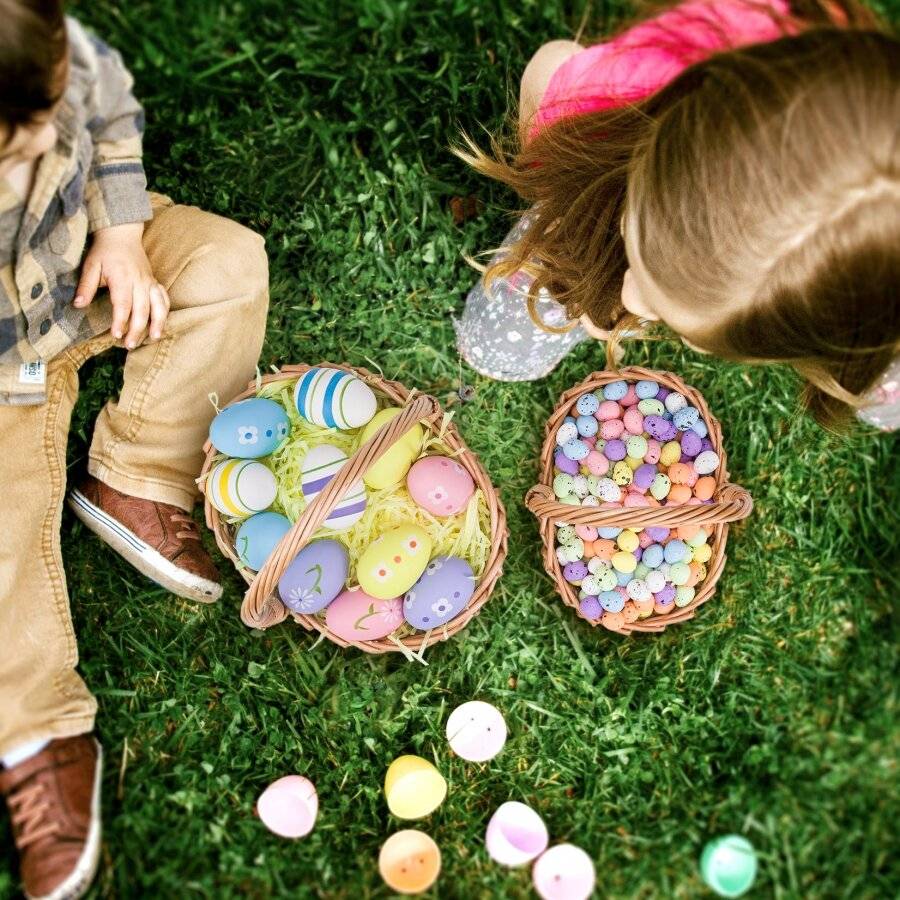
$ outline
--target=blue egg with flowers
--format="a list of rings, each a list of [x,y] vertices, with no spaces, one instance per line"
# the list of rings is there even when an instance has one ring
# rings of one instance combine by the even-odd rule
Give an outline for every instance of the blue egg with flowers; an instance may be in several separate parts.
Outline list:
[[[277,402],[264,398],[251,398],[231,405],[217,414],[210,426],[209,438],[216,450],[232,458],[253,459],[266,456],[277,450],[290,434],[290,421],[284,408]]]

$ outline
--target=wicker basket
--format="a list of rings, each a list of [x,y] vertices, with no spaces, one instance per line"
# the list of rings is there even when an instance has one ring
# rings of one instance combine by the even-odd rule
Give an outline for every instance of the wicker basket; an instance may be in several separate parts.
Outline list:
[[[224,520],[205,496],[206,524],[211,528],[221,551],[233,561],[249,585],[241,609],[241,618],[248,627],[264,629],[281,622],[289,616],[307,629],[316,631],[343,647],[353,646],[372,654],[390,652],[421,653],[427,645],[448,639],[462,630],[486,603],[501,572],[507,551],[508,534],[504,507],[486,472],[451,422],[441,430],[441,441],[454,453],[454,457],[470,474],[483,493],[490,513],[491,555],[474,593],[465,609],[445,625],[431,632],[420,632],[398,639],[387,638],[362,642],[349,642],[332,633],[326,626],[324,618],[291,612],[282,604],[275,589],[282,574],[300,550],[311,540],[350,485],[357,480],[404,434],[418,421],[427,430],[438,432],[444,421],[444,413],[436,399],[427,395],[411,392],[398,382],[390,381],[364,369],[327,363],[318,364],[350,372],[363,380],[377,393],[404,409],[401,413],[385,425],[347,461],[331,481],[305,509],[256,575],[241,565],[234,547],[234,528]],[[311,365],[286,366],[278,372],[251,383],[232,403],[255,396],[261,384],[301,377]],[[206,476],[220,456],[208,441],[204,448],[206,456],[198,483],[204,492]]]
[[[698,607],[712,597],[726,559],[725,550],[729,523],[746,518],[752,511],[752,498],[743,487],[728,482],[727,461],[719,423],[711,414],[702,396],[674,374],[630,366],[617,371],[596,372],[563,394],[547,425],[541,460],[540,476],[542,483],[532,488],[526,496],[526,504],[539,520],[544,547],[544,568],[554,581],[564,602],[580,612],[577,590],[564,579],[555,551],[555,523],[601,527],[642,528],[652,526],[675,528],[682,524],[710,527],[712,555],[707,565],[707,576],[697,587],[694,599],[687,605],[662,615],[657,614],[613,630],[623,634],[638,632],[659,633],[670,625],[683,622],[693,618]],[[716,487],[712,503],[703,505],[680,505],[608,509],[586,506],[580,507],[558,503],[549,485],[553,481],[555,434],[578,397],[617,380],[653,380],[670,389],[681,393],[699,410],[709,429],[709,439],[720,459],[720,464],[715,473]],[[585,619],[595,625],[600,622]]]

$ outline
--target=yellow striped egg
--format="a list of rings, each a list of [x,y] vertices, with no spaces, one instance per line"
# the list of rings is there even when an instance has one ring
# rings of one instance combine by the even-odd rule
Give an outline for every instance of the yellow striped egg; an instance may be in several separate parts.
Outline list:
[[[241,518],[267,509],[276,497],[276,482],[273,473],[263,464],[254,460],[228,459],[217,464],[210,473],[206,483],[206,492],[212,505],[220,512],[229,517]]]

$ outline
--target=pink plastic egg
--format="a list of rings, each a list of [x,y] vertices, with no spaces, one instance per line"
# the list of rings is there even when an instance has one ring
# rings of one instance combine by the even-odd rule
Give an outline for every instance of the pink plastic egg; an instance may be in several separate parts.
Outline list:
[[[534,887],[539,896],[544,900],[587,900],[593,891],[596,877],[594,865],[589,855],[582,849],[571,844],[563,843],[550,848],[541,855],[534,865],[532,873]]]
[[[380,640],[390,634],[403,623],[404,619],[401,597],[384,600],[371,597],[359,587],[343,591],[326,609],[326,626],[337,636],[348,641]]]
[[[257,800],[257,812],[264,825],[272,832],[286,838],[299,838],[309,834],[315,823],[318,810],[318,800],[315,788],[310,779],[297,775],[290,775],[278,779],[266,788]]]
[[[419,460],[410,468],[407,478],[407,487],[412,498],[417,504],[435,516],[443,517],[456,514],[466,506],[474,491],[474,481],[466,469],[457,462],[445,456],[430,456]]]

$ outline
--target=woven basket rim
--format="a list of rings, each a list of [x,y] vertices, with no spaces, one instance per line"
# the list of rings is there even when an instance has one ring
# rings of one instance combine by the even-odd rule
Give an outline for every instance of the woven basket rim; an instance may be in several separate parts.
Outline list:
[[[675,528],[680,524],[700,524],[710,532],[712,555],[707,564],[707,574],[690,604],[663,615],[654,614],[648,618],[607,630],[626,635],[636,633],[661,633],[670,625],[679,624],[693,618],[698,608],[713,597],[727,557],[725,551],[730,523],[747,517],[752,510],[752,499],[746,490],[728,481],[727,458],[720,425],[700,392],[674,373],[637,366],[614,370],[594,371],[580,382],[562,393],[546,424],[540,462],[540,483],[532,488],[526,496],[526,504],[539,520],[542,540],[544,569],[554,582],[562,600],[577,611],[579,616],[593,626],[603,625],[602,620],[591,620],[581,613],[576,590],[563,576],[555,551],[555,522],[563,521],[579,524],[638,526],[660,524]],[[556,432],[577,397],[617,380],[635,381],[653,380],[670,389],[682,393],[700,412],[709,429],[709,438],[721,461],[716,471],[715,504],[706,506],[684,505],[656,508],[640,507],[600,510],[596,507],[575,507],[556,503],[551,487],[553,476]]]
[[[328,362],[284,366],[267,375],[254,379],[222,408],[256,396],[262,385],[285,380],[295,380],[311,368],[326,367],[348,372],[355,375],[402,410],[351,456],[325,488],[308,504],[261,569],[255,574],[242,565],[235,551],[233,540],[234,526],[228,524],[212,504],[205,489],[206,479],[215,462],[224,457],[207,441],[204,446],[205,459],[197,482],[204,499],[205,522],[213,532],[219,549],[230,559],[249,586],[241,607],[241,618],[248,627],[266,629],[290,617],[309,631],[313,631],[342,647],[354,647],[370,654],[397,652],[421,660],[426,647],[448,639],[463,630],[489,599],[501,573],[508,549],[508,532],[505,508],[484,466],[465,442],[455,424],[445,420],[445,413],[436,399],[364,368]],[[472,598],[459,614],[443,626],[428,632],[416,632],[401,638],[386,638],[370,641],[347,641],[334,634],[320,616],[295,613],[284,606],[274,591],[280,576],[300,550],[317,537],[316,532],[350,485],[356,480],[416,422],[431,432],[437,433],[459,463],[467,470],[484,496],[490,516],[490,556]]]

